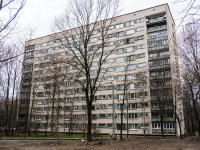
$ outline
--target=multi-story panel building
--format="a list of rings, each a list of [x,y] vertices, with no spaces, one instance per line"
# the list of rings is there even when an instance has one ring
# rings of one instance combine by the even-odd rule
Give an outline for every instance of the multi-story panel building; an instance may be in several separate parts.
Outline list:
[[[102,133],[111,133],[114,126],[115,132],[119,133],[121,114],[122,99],[124,99],[124,87],[126,86],[126,94],[125,103],[123,111],[123,133],[134,134],[150,134],[161,134],[161,124],[165,134],[175,134],[176,124],[174,113],[174,103],[176,96],[174,92],[177,87],[178,89],[179,78],[177,52],[175,40],[174,29],[175,25],[167,4],[157,6],[116,17],[107,37],[111,39],[107,44],[107,51],[113,50],[106,60],[101,72],[106,72],[104,77],[100,76],[102,82],[98,89],[93,103],[92,118],[92,128],[101,130]],[[19,113],[22,123],[27,111],[32,115],[32,125],[40,131],[50,131],[51,124],[58,124],[53,127],[58,128],[59,132],[68,132],[69,127],[73,127],[73,132],[80,132],[85,131],[87,121],[86,104],[84,94],[81,88],[73,83],[72,77],[84,78],[81,73],[77,73],[76,68],[66,64],[74,59],[68,57],[67,48],[65,41],[67,37],[64,37],[57,32],[55,40],[55,34],[31,40],[26,42],[21,85],[21,110]],[[96,30],[90,42],[94,43],[99,41],[98,30]],[[97,72],[94,67],[99,64],[95,60],[92,64],[93,70],[90,72],[95,76]],[[117,45],[116,50],[110,47]],[[66,63],[60,62],[64,59]],[[28,107],[30,110],[23,109]],[[125,86],[125,77],[127,81]],[[90,44],[95,48],[94,44]]]

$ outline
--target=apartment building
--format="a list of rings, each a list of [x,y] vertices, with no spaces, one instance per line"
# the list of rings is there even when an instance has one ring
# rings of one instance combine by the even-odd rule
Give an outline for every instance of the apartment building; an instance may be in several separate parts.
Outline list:
[[[122,102],[124,98],[123,115],[123,134],[156,134],[161,134],[161,125],[163,124],[164,134],[175,134],[175,129],[178,128],[174,115],[174,102],[177,96],[174,91],[178,88],[179,78],[177,53],[175,36],[173,33],[175,26],[168,4],[164,4],[116,17],[114,22],[109,28],[109,32],[106,38],[109,39],[106,45],[106,50],[109,55],[104,64],[101,71],[106,74],[98,79],[102,81],[98,88],[93,104],[92,117],[92,126],[93,130],[99,130],[103,133],[111,134],[114,128],[115,134],[120,133],[121,112]],[[49,35],[31,40],[26,42],[21,84],[21,93],[19,117],[22,125],[27,118],[26,114],[31,112],[31,130],[46,131],[51,131],[51,124],[54,124],[54,130],[58,129],[59,132],[68,132],[70,127],[72,127],[72,132],[85,132],[87,121],[86,104],[84,94],[80,86],[74,84],[72,78],[84,78],[81,73],[77,73],[76,67],[70,66],[68,62],[73,61],[72,57],[68,56],[66,39],[71,37],[65,37],[59,33]],[[101,37],[99,37],[99,30],[95,30],[91,39],[90,38],[91,47],[95,48],[96,44]],[[99,63],[94,59],[92,66],[91,75],[95,76],[97,72],[95,68]],[[55,83],[56,80],[59,86],[54,85],[54,91],[50,89],[50,83]],[[57,63],[61,60],[65,60],[66,63]],[[56,75],[58,72],[61,76],[55,79]],[[72,35],[78,40],[78,34]],[[123,93],[126,86],[126,94]],[[125,83],[125,77],[127,82]]]

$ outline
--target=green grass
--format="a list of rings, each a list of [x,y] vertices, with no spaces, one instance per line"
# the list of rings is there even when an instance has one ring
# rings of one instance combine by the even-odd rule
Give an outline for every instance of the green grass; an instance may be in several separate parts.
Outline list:
[[[56,137],[55,135],[53,136],[49,133],[48,132],[45,137],[45,134],[46,133],[36,132],[38,133],[31,132],[31,134],[29,137],[27,133],[26,132],[25,137],[23,133],[16,133],[13,135],[6,136],[3,134],[1,139],[5,140],[20,139],[55,139]],[[58,136],[60,138],[84,138],[83,135],[84,134],[73,134],[70,136],[67,135],[69,134],[59,133]]]

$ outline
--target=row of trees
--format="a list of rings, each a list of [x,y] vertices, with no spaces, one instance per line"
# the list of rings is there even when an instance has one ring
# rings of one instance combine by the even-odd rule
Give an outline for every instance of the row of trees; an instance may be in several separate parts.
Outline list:
[[[181,66],[182,88],[182,95],[184,107],[185,119],[186,127],[188,134],[195,134],[195,132],[198,132],[200,138],[200,43],[200,39],[199,26],[200,28],[199,19],[198,20],[193,19],[190,21],[181,29],[180,33],[179,42],[179,46],[181,59],[180,61],[182,65]]]
[[[79,75],[81,75],[86,78],[83,80],[77,76],[73,77],[73,82],[84,91],[86,103],[87,123],[87,141],[92,140],[92,109],[93,103],[97,89],[101,84],[103,78],[106,72],[102,72],[102,69],[106,60],[109,56],[120,44],[120,42],[106,53],[108,50],[106,44],[110,39],[105,37],[107,37],[111,28],[115,21],[115,17],[119,14],[119,1],[113,0],[81,0],[83,1],[73,0],[69,5],[69,7],[63,16],[56,18],[54,25],[55,32],[60,31],[63,37],[69,37],[65,39],[68,46],[66,51],[73,62],[62,62],[58,59],[54,59],[49,65],[50,71],[49,73],[52,79],[50,81],[48,76],[44,76],[42,80],[34,81],[30,83],[31,88],[31,104],[27,103],[27,117],[24,126],[24,134],[27,130],[30,135],[31,125],[36,129],[36,124],[34,111],[34,102],[38,88],[41,84],[44,85],[48,100],[51,101],[51,113],[48,109],[46,121],[51,120],[51,133],[54,134],[54,128],[58,134],[58,132],[60,109],[60,92],[63,87],[63,82],[66,78],[67,70],[62,70],[63,66],[72,66],[78,70]],[[11,26],[11,24],[25,4],[25,0],[22,0],[18,10],[6,21],[1,19],[0,33],[0,42],[2,51],[0,51],[1,60],[0,65],[1,74],[0,78],[1,98],[1,119],[4,121],[0,124],[5,130],[6,135],[9,135],[9,131],[17,127],[17,115],[19,94],[20,72],[20,51],[17,45],[4,46],[3,39],[9,35],[15,25]],[[200,131],[199,102],[199,84],[200,80],[199,69],[199,39],[198,26],[199,25],[197,21],[193,21],[192,23],[188,23],[182,32],[184,39],[183,39],[180,47],[183,64],[183,75],[182,73],[184,91],[182,91],[186,115],[190,115],[186,117],[186,119],[188,132]],[[125,73],[123,97],[121,109],[121,134],[122,132],[123,118],[125,102],[128,98],[126,96],[128,92],[126,86],[131,83],[127,81],[126,73]],[[92,35],[95,34],[96,30],[100,31],[101,40],[99,41],[97,45],[90,46]],[[0,3],[0,12],[13,1],[2,1]],[[95,76],[91,72],[94,60],[98,63]],[[72,101],[71,114],[71,118],[73,113],[73,103]],[[148,79],[141,78],[140,80],[147,82]],[[145,98],[142,98],[140,102],[145,103]],[[75,34],[78,36],[79,44],[76,39]],[[55,115],[54,108],[58,108]],[[165,106],[160,104],[159,107],[163,107]],[[145,113],[145,106],[142,108]],[[163,108],[160,108],[161,114],[163,109]],[[157,98],[161,97],[158,93]],[[72,80],[72,78],[68,78],[68,80]],[[33,124],[30,122],[34,120]],[[176,111],[174,115],[176,116]]]
[[[21,57],[20,57],[22,50],[21,44],[17,43],[17,44],[13,43],[11,37],[14,32],[17,25],[17,20],[19,13],[22,9],[24,6],[26,2],[26,0],[20,0],[16,1],[10,0],[1,0],[0,3],[0,119],[0,128],[1,132],[4,129],[6,135],[12,134],[16,127],[17,123],[17,118],[18,106],[19,96],[20,78],[21,62],[20,64]]]

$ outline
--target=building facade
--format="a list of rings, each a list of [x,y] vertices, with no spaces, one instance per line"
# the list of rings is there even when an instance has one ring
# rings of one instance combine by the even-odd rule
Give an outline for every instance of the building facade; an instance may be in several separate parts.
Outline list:
[[[116,17],[114,22],[109,28],[109,32],[106,38],[110,41],[106,43],[107,51],[112,50],[109,56],[106,60],[101,72],[105,72],[105,76],[99,76],[102,81],[98,89],[93,103],[92,118],[92,126],[93,130],[99,130],[103,133],[112,133],[114,128],[116,134],[120,133],[122,101],[124,100],[123,113],[123,134],[161,134],[161,125],[163,125],[164,134],[174,134],[177,127],[174,113],[176,94],[175,89],[177,89],[179,81],[178,62],[175,35],[173,34],[175,25],[167,3],[158,6],[131,13]],[[60,132],[68,132],[70,128],[72,132],[86,132],[87,120],[86,104],[84,94],[80,86],[74,84],[71,76],[84,79],[80,74],[78,75],[75,67],[69,65],[69,63],[58,63],[60,59],[69,62],[74,60],[67,53],[67,48],[65,40],[69,37],[63,37],[60,33],[56,33],[56,39],[55,34],[46,36],[31,40],[26,42],[25,53],[23,64],[21,87],[20,106],[19,117],[22,124],[26,120],[31,120],[31,130],[46,131],[50,131],[53,123],[53,131],[57,130]],[[97,29],[90,40],[91,46],[95,47],[95,41],[98,44],[99,36]],[[95,76],[96,72],[95,67],[99,64],[93,60],[91,74]],[[26,114],[31,114],[32,118],[28,118]],[[126,86],[126,94],[123,93]],[[113,47],[118,44],[116,48]],[[58,78],[57,72],[60,76]]]

